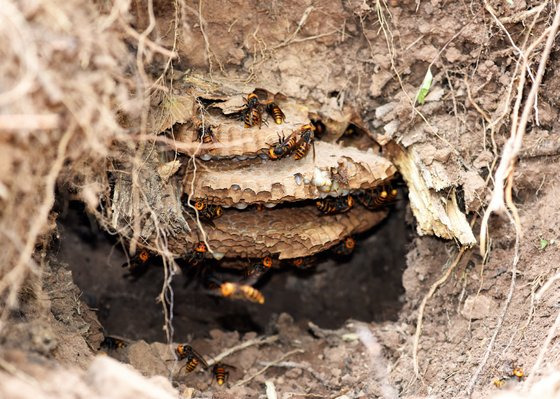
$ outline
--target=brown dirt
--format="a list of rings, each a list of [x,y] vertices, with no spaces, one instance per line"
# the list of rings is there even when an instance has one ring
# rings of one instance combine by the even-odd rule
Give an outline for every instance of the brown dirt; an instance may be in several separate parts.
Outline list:
[[[410,244],[404,221],[414,228],[414,221],[402,200],[387,222],[362,238],[356,256],[343,262],[328,259],[307,273],[278,272],[261,287],[268,300],[265,306],[222,300],[208,295],[196,284],[197,276],[185,273],[174,276],[174,340],[191,343],[207,360],[233,346],[259,336],[279,335],[277,342],[245,349],[224,359],[232,368],[228,386],[219,387],[202,368],[186,375],[173,360],[172,345],[165,344],[164,321],[157,299],[163,283],[162,268],[155,265],[136,280],[123,277],[123,256],[118,240],[101,232],[95,220],[67,203],[69,190],[95,210],[100,193],[105,191],[105,154],[117,158],[123,147],[114,148],[110,132],[124,133],[115,122],[131,125],[141,104],[128,102],[131,75],[138,76],[130,54],[138,50],[138,36],[122,34],[123,24],[140,32],[149,25],[149,14],[143,2],[135,2],[124,20],[107,30],[96,31],[95,10],[70,12],[56,1],[68,24],[66,34],[80,26],[92,28],[85,34],[72,36],[83,53],[45,54],[45,70],[60,71],[38,85],[23,100],[0,114],[20,114],[30,102],[29,113],[51,112],[61,116],[61,125],[75,126],[77,114],[86,114],[61,171],[58,197],[61,206],[48,218],[37,210],[54,188],[47,185],[64,129],[55,129],[50,136],[1,135],[0,190],[2,241],[2,285],[26,239],[36,217],[41,228],[35,234],[49,232],[30,264],[26,258],[14,284],[26,280],[15,301],[1,290],[3,307],[0,345],[0,397],[174,397],[263,398],[265,381],[272,381],[281,398],[466,397],[491,397],[508,389],[529,397],[557,395],[559,356],[556,331],[552,328],[558,314],[557,282],[543,292],[538,291],[559,271],[558,182],[558,46],[554,46],[538,99],[538,119],[529,120],[524,148],[515,170],[514,199],[523,229],[514,286],[511,273],[516,241],[515,231],[503,214],[491,217],[489,257],[483,260],[477,247],[467,250],[448,279],[426,303],[418,353],[420,378],[414,376],[412,347],[419,306],[431,285],[443,275],[459,251],[455,242],[414,235]],[[518,54],[483,3],[407,1],[376,2],[354,1],[292,1],[250,2],[229,0],[204,2],[154,2],[156,24],[148,39],[180,54],[173,66],[176,77],[189,70],[279,92],[313,105],[328,114],[347,106],[356,109],[381,143],[391,138],[417,154],[434,190],[444,196],[458,186],[475,233],[492,185],[485,184],[508,136],[511,104],[506,101]],[[529,31],[537,2],[487,1],[519,47]],[[98,355],[103,333],[122,336],[128,345],[107,352],[151,379],[144,379],[128,367]],[[27,4],[21,18],[28,26],[51,26],[43,1],[35,8]],[[413,110],[411,103],[430,65],[434,78],[426,104],[416,107],[427,123]],[[149,54],[140,58],[150,76],[162,72],[166,59],[151,46]],[[532,41],[551,23],[554,11],[547,3],[529,35]],[[105,99],[101,108],[71,107],[63,99],[88,98]],[[290,356],[240,386],[235,385],[297,348]],[[64,77],[89,84],[75,93]],[[175,13],[180,14],[178,37],[171,28]],[[365,321],[375,339],[357,328]],[[541,46],[530,61],[534,73]],[[524,378],[512,375],[514,367],[523,368]],[[80,158],[98,150],[89,163]],[[4,75],[17,81],[18,74],[10,70]],[[545,350],[544,360],[535,366],[541,350]],[[488,350],[488,361],[477,371]],[[310,330],[309,320],[320,326]],[[502,389],[493,382],[504,380]],[[56,97],[59,85],[64,95]]]

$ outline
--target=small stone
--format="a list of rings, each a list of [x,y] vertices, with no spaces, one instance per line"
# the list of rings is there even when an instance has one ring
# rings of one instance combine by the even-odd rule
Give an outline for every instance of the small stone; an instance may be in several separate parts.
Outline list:
[[[223,338],[224,338],[225,333],[221,330],[217,329],[213,329],[209,331],[209,333],[210,337],[214,340],[219,340]]]
[[[398,103],[396,102],[390,102],[385,104],[384,104],[376,108],[375,112],[375,116],[377,119],[381,119],[395,109],[395,108]]]
[[[452,152],[450,148],[446,147],[447,148],[441,148],[436,151],[434,155],[434,160],[438,161],[442,163],[446,163],[449,159]]]
[[[145,376],[165,375],[168,371],[164,361],[154,354],[150,345],[143,340],[132,343],[128,348],[128,360],[130,364]]]
[[[394,120],[384,126],[384,128],[385,134],[392,137],[396,132],[399,126],[399,122],[398,120]]]
[[[425,102],[431,102],[440,101],[443,96],[445,92],[443,88],[439,87],[433,87],[428,94],[425,99]]]
[[[470,320],[477,319],[482,319],[488,317],[492,315],[494,310],[498,308],[496,301],[489,297],[484,295],[472,295],[467,298],[463,307],[462,314],[465,318]]]
[[[392,73],[388,71],[383,71],[383,70],[378,73],[372,75],[372,82],[369,88],[369,94],[373,97],[377,97],[381,96],[384,87],[392,77]]]
[[[257,337],[257,333],[255,332],[247,332],[243,337],[243,341],[248,341],[256,338]]]
[[[303,374],[303,370],[300,368],[292,368],[285,373],[285,378],[290,379],[298,379]]]
[[[457,48],[453,47],[449,47],[445,53],[445,57],[449,62],[454,63],[460,60],[463,56],[463,55]]]

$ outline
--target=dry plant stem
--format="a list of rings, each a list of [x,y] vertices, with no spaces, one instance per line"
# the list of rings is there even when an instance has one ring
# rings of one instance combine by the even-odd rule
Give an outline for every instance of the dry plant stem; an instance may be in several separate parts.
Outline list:
[[[540,5],[528,10],[522,12],[518,14],[514,15],[510,17],[503,17],[498,20],[503,24],[510,23],[516,23],[522,21],[527,18],[535,14],[540,14],[540,13],[544,8],[548,2],[549,1],[544,1],[544,2],[540,4]]]
[[[559,312],[554,323],[550,328],[548,332],[547,336],[543,344],[535,362],[531,369],[525,382],[523,387],[524,391],[527,391],[532,387],[535,376],[540,369],[546,355],[547,355],[548,349],[552,341],[556,337],[556,333],[560,325],[560,312]]]
[[[148,119],[148,111],[150,104],[149,96],[145,92],[148,86],[149,79],[144,69],[143,59],[146,43],[148,37],[155,27],[156,23],[153,5],[153,0],[148,0],[148,5],[149,25],[140,35],[138,41],[138,47],[136,57],[136,63],[137,71],[141,79],[140,78],[139,92],[142,97],[142,101],[143,105],[141,115],[140,128],[140,132],[142,135],[146,134],[147,123]]]
[[[302,397],[318,398],[323,399],[326,397],[323,395],[316,394],[312,393],[292,392],[285,392],[284,397],[285,398],[290,398],[294,397],[294,396],[299,398]],[[332,397],[332,398],[339,397],[339,395],[337,395]]]
[[[206,22],[202,15],[202,6],[203,0],[199,0],[198,11],[182,2],[184,9],[188,9],[194,14],[198,16],[199,20],[199,27],[204,40],[205,45],[206,57],[208,61],[209,65],[209,73],[211,79],[212,77],[213,67],[212,60],[212,56],[215,58],[222,72],[225,73],[223,66],[220,61],[212,51],[210,43],[207,35],[205,29]]]
[[[274,50],[285,46],[291,43],[299,32],[306,22],[310,14],[313,10],[315,6],[308,6],[304,11],[296,29],[289,38],[288,38],[284,41],[278,45],[272,48],[272,50]]]
[[[290,356],[297,353],[301,353],[305,352],[301,349],[295,349],[285,354],[278,359],[272,362],[264,367],[256,373],[245,379],[236,383],[234,386],[235,387],[243,385],[249,382],[257,376],[262,374],[271,367],[272,367],[277,363],[279,363]]]
[[[455,259],[442,276],[442,277],[433,284],[421,303],[419,307],[416,327],[416,331],[413,338],[413,365],[415,374],[417,378],[420,378],[418,359],[418,347],[422,329],[424,311],[428,301],[439,287],[445,283],[455,268],[459,263],[463,255],[467,249],[466,247],[461,247]]]
[[[162,305],[164,316],[164,324],[163,328],[166,335],[166,339],[169,352],[178,360],[177,355],[172,345],[174,333],[173,322],[174,292],[171,285],[174,274],[173,268],[174,264],[174,260],[169,256],[164,256],[163,258],[164,278],[161,292],[159,297]]]
[[[70,126],[62,136],[58,144],[57,155],[49,172],[45,177],[43,197],[44,199],[38,208],[34,222],[30,227],[25,244],[15,265],[0,281],[0,295],[8,288],[10,291],[7,300],[6,307],[4,313],[10,308],[15,306],[17,301],[17,294],[22,283],[26,275],[26,267],[32,268],[31,257],[38,237],[41,231],[47,223],[49,214],[55,200],[54,195],[56,180],[64,164],[68,145],[75,131],[75,121],[72,121]],[[0,325],[0,329],[4,326]]]
[[[205,46],[206,57],[208,61],[209,65],[209,73],[211,77],[212,75],[212,63],[210,46],[209,41],[204,28],[205,22],[202,16],[202,0],[199,0],[198,14],[199,20],[199,27],[204,40]]]
[[[506,207],[511,210],[518,226],[515,230],[520,230],[517,210],[511,199],[511,191],[513,175],[516,160],[522,145],[523,138],[528,120],[532,110],[532,105],[537,96],[554,40],[560,24],[560,3],[558,3],[552,25],[528,48],[523,57],[523,66],[521,70],[516,103],[512,120],[512,129],[510,137],[504,146],[502,157],[495,174],[494,181],[494,188],[490,203],[485,212],[481,223],[480,240],[480,248],[483,258],[486,252],[486,240],[488,233],[488,221],[491,214],[496,211],[502,210]],[[529,55],[544,37],[548,37],[540,59],[539,66],[533,83],[525,101],[525,106],[517,125],[517,111],[520,106],[525,80],[524,72],[527,68]]]
[[[178,141],[162,136],[140,135],[129,139],[140,141],[151,140],[169,145],[171,149],[181,151],[187,153],[192,156],[193,154],[197,154],[206,145],[199,141],[195,143],[187,143]],[[222,143],[216,143],[212,144],[212,148],[226,148],[232,145],[239,145],[247,143],[251,141],[251,138],[242,138],[244,139],[233,140],[226,144]]]
[[[252,346],[259,345],[269,344],[274,342],[278,340],[278,335],[272,335],[274,336],[256,338],[242,343],[226,350],[207,362],[208,366],[210,367],[236,352],[237,352]]]
[[[58,114],[32,114],[28,115],[22,114],[10,114],[6,115],[0,115],[0,132],[11,131],[16,131],[14,132],[29,130],[52,130],[60,127],[60,118]]]
[[[29,375],[18,369],[12,364],[9,363],[0,357],[0,368],[5,370],[8,373],[30,385],[36,387],[40,387],[39,381]]]
[[[21,69],[24,70],[23,75],[13,87],[9,89],[4,88],[2,93],[0,93],[0,106],[14,102],[27,95],[33,89],[37,76],[41,73],[40,68],[41,63],[37,57],[38,52],[36,46],[36,42],[25,28],[26,24],[25,16],[21,13],[15,5],[9,2],[3,2],[0,8],[0,23],[7,23],[11,28],[6,30],[11,36],[9,42],[20,43],[25,49],[25,51],[19,51],[18,54],[21,65]]]
[[[551,287],[556,281],[560,279],[560,273],[557,273],[549,279],[547,281],[538,291],[535,295],[535,299],[538,303],[539,302],[546,291],[551,288]]]
[[[178,54],[173,50],[171,51],[152,41],[147,38],[143,38],[145,45],[153,51],[161,54],[169,59],[174,59],[178,57]],[[127,24],[125,21],[121,20],[121,25],[127,34],[133,38],[139,41],[141,39],[141,35]]]
[[[516,222],[510,212],[506,212],[511,224],[512,224],[516,230],[516,236],[511,273],[512,273],[509,291],[506,300],[503,305],[501,313],[498,319],[496,327],[484,354],[466,389],[466,394],[470,397],[480,374],[485,366],[492,351],[496,339],[501,329],[515,290],[517,271],[517,265],[519,261],[519,254],[520,238],[521,238],[519,230],[520,226],[516,224]]]
[[[196,223],[202,235],[202,240],[205,244],[208,252],[213,253],[213,251],[207,239],[207,235],[205,230],[200,221],[199,211],[192,205],[191,200],[194,194],[194,188],[196,176],[197,168],[196,154],[199,152],[200,148],[203,144],[203,138],[201,137],[199,142],[198,147],[195,152],[191,155],[189,163],[192,162],[193,166],[193,171],[191,183],[191,189],[187,199],[187,206],[194,210],[195,214]],[[201,110],[201,117],[202,129],[204,129],[205,117],[204,119],[204,114]]]

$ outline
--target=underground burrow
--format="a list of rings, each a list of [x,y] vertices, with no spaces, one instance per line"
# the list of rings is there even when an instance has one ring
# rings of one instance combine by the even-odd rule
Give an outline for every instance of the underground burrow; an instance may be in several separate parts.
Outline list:
[[[278,315],[286,312],[302,327],[312,322],[322,328],[338,328],[350,319],[368,322],[393,321],[397,319],[404,291],[401,282],[411,230],[405,221],[405,200],[399,200],[391,208],[389,215],[381,224],[356,237],[357,246],[350,256],[338,257],[326,252],[320,256],[316,266],[306,270],[284,267],[272,271],[262,278],[257,286],[267,298],[264,305],[241,301],[236,301],[211,295],[201,282],[201,267],[185,267],[173,277],[173,324],[176,341],[205,337],[213,328],[227,331],[267,333]],[[162,306],[156,300],[161,291],[164,277],[163,269],[158,259],[151,260],[142,275],[130,276],[125,267],[127,260],[121,242],[104,232],[78,202],[71,202],[62,207],[59,222],[60,238],[56,247],[58,259],[69,265],[75,282],[83,293],[82,298],[88,306],[95,310],[106,334],[132,340],[145,340],[149,342],[165,342]],[[236,273],[220,269],[221,277],[240,278]]]

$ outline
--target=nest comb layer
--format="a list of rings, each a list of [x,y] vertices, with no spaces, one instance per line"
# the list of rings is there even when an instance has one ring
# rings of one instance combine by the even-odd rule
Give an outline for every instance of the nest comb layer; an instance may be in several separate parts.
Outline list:
[[[209,162],[197,170],[194,181],[193,198],[209,198],[212,202],[225,206],[236,206],[242,208],[248,204],[257,203],[272,204],[318,198],[327,195],[344,195],[350,191],[373,187],[392,178],[397,171],[391,162],[371,151],[361,151],[352,147],[341,147],[333,144],[317,141],[315,145],[316,156],[313,160],[313,150],[301,160],[290,158],[277,161],[256,160],[251,162]],[[191,172],[184,181],[184,191],[190,193],[193,176]]]
[[[371,212],[357,207],[346,213],[329,216],[320,216],[314,205],[304,207],[271,209],[260,211],[235,211],[225,212],[222,217],[214,221],[215,227],[206,228],[207,238],[212,250],[227,257],[253,257],[258,258],[268,255],[278,255],[279,259],[285,259],[309,256],[327,249],[339,242],[344,238],[350,235],[366,231],[382,221],[387,214],[386,210]]]
[[[179,126],[174,138],[180,143],[190,144],[189,149],[193,148],[192,144],[196,142],[197,154],[202,160],[242,157],[256,157],[260,155],[265,155],[266,151],[270,145],[277,142],[282,135],[288,136],[293,131],[310,122],[307,116],[309,112],[305,106],[287,102],[280,102],[279,104],[286,116],[286,121],[278,126],[266,112],[262,113],[263,121],[262,125],[245,128],[241,114],[234,114],[226,116],[215,108],[203,113],[204,126],[210,128],[215,139],[213,143],[207,144],[197,144],[197,129],[193,123]],[[182,151],[180,144],[177,151]]]

